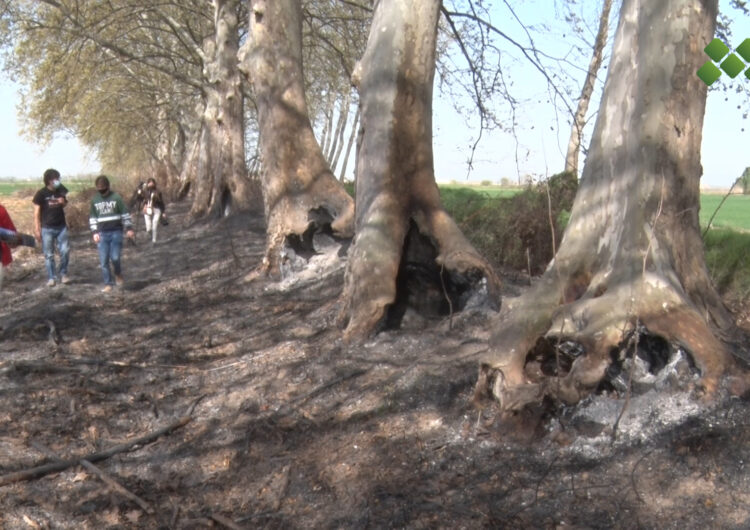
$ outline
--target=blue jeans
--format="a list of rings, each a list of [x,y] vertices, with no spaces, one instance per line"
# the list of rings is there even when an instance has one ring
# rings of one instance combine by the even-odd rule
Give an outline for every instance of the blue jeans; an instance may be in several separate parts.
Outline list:
[[[56,243],[60,259],[59,276],[67,275],[69,259],[69,245],[67,228],[64,226],[57,228],[52,228],[42,227],[42,242],[46,268],[49,280],[54,280],[56,277],[56,270],[54,252]]]
[[[120,229],[119,230],[103,231],[99,232],[100,239],[98,245],[98,252],[105,285],[114,285],[114,279],[111,273],[109,264],[111,261],[114,271],[114,275],[119,276],[121,273],[121,254],[123,239],[123,233]]]

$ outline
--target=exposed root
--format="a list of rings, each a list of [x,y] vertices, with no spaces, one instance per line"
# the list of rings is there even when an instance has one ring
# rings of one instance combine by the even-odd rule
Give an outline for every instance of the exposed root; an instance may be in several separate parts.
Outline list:
[[[490,345],[493,356],[482,364],[475,394],[475,400],[494,399],[504,411],[519,410],[528,405],[539,404],[546,396],[566,404],[575,404],[593,392],[604,387],[617,390],[617,382],[609,383],[607,379],[618,377],[624,361],[645,365],[645,372],[657,371],[665,366],[678,350],[687,352],[700,372],[702,389],[708,398],[716,392],[720,379],[727,371],[731,357],[726,348],[714,335],[705,321],[676,289],[646,274],[641,281],[609,289],[596,287],[593,297],[589,287],[587,294],[562,290],[569,303],[557,306],[549,293],[552,283],[538,288],[528,294],[508,317]],[[530,307],[529,300],[536,300],[540,305]],[[639,341],[630,340],[637,333]]]
[[[347,211],[343,218],[336,218],[324,207],[318,207],[307,211],[307,223],[297,223],[297,227],[285,223],[277,224],[275,229],[269,229],[265,253],[261,263],[258,267],[245,276],[245,281],[252,281],[260,277],[270,278],[277,281],[282,279],[286,276],[302,269],[311,257],[321,252],[324,247],[328,247],[332,244],[347,247],[346,235],[350,232],[345,228],[351,225],[351,213]]]

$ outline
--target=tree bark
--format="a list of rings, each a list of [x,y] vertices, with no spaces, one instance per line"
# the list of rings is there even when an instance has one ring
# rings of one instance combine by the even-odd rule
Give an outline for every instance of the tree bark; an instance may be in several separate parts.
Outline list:
[[[252,81],[257,106],[263,169],[262,178],[267,226],[267,242],[265,256],[259,272],[279,276],[283,247],[291,241],[309,240],[310,231],[329,230],[336,236],[349,239],[353,234],[354,202],[335,179],[314,136],[305,99],[302,64],[301,23],[300,0],[250,0],[250,31],[245,65]]]
[[[341,182],[345,181],[347,167],[350,154],[359,130],[360,114],[360,107],[358,105],[347,144],[346,150],[345,150],[339,178]]]
[[[215,36],[204,44],[204,79],[203,92],[205,107],[202,116],[201,130],[196,139],[198,143],[192,152],[191,166],[188,170],[195,189],[191,216],[223,215],[229,207],[241,210],[253,207],[258,198],[253,196],[245,165],[243,98],[238,60],[239,38],[239,27],[238,16],[239,0],[213,0],[215,27]]]
[[[578,176],[578,162],[586,116],[598,72],[602,63],[604,48],[608,37],[609,15],[613,0],[604,0],[597,33],[590,63],[583,85],[571,130],[565,161],[565,171]]]
[[[491,298],[499,302],[499,281],[489,264],[476,252],[441,206],[438,188],[435,182],[432,147],[432,96],[439,1],[381,0],[377,5],[365,53],[355,71],[355,84],[359,84],[362,115],[361,142],[357,157],[356,208],[356,235],[347,268],[340,321],[346,323],[345,340],[360,340],[394,317],[404,304],[443,313],[460,308],[468,293],[485,281]],[[452,298],[445,308],[446,297]]]
[[[342,148],[344,131],[348,118],[350,102],[350,95],[348,92],[340,102],[340,110],[331,146],[326,156],[329,161],[329,165],[334,173],[337,166],[340,153]]]
[[[702,386],[711,395],[730,364],[730,353],[721,340],[734,332],[734,323],[711,283],[706,269],[698,222],[701,137],[707,86],[694,74],[704,60],[702,48],[713,38],[718,0],[672,0],[660,2],[623,0],[611,63],[588,155],[568,226],[553,262],[537,284],[508,308],[490,341],[490,352],[481,365],[476,398],[493,397],[504,410],[518,409],[549,396],[573,404],[598,387],[616,353],[633,333],[655,335],[690,352],[702,374]],[[572,360],[569,369],[560,369],[558,344],[567,341],[578,344],[584,353]],[[540,375],[530,361],[546,346],[545,354],[559,361],[552,374]]]

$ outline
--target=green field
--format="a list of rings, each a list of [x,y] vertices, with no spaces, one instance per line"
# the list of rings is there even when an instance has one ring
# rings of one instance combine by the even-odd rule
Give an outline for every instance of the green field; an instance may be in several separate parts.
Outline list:
[[[721,228],[719,227],[737,229],[745,231],[750,231],[750,195],[732,195],[725,200],[712,222],[712,227]],[[705,227],[711,217],[714,213],[724,197],[724,195],[718,194],[701,194],[700,224]]]
[[[484,195],[490,198],[507,197],[513,196],[523,190],[523,188],[503,188],[499,186],[476,186],[456,184],[439,184],[440,190],[451,190],[468,189]]]
[[[712,221],[712,228],[730,228],[745,231],[750,231],[750,195],[743,195],[733,194],[726,199]],[[463,189],[472,191],[490,198],[508,197],[517,194],[522,188],[502,188],[498,186],[475,186],[456,184],[440,185],[440,189],[450,192]],[[701,195],[701,207],[699,215],[701,226],[705,227],[717,209],[724,198],[723,194],[707,193]]]
[[[22,190],[31,190],[36,191],[43,186],[42,178],[31,180],[6,180],[0,179],[0,196],[6,196]],[[93,187],[93,179],[67,179],[63,176],[62,183],[70,192],[76,192],[89,187]]]

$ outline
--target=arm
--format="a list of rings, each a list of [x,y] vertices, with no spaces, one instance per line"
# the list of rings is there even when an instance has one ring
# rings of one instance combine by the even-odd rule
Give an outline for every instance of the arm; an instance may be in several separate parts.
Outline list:
[[[98,217],[96,209],[94,205],[94,201],[92,200],[90,208],[90,213],[89,220],[90,228],[93,234],[93,239],[95,243],[99,243],[98,221]]]
[[[34,203],[34,234],[37,240],[41,242],[41,205]]]
[[[67,197],[68,191],[66,187],[62,185],[58,188],[58,192],[61,196],[59,200],[58,200],[60,205],[64,208],[68,203]]]
[[[0,228],[11,231],[15,234],[17,232],[16,228],[9,215],[4,207],[0,206]],[[5,238],[4,242],[11,248],[17,246],[19,238],[17,237],[16,242]]]

